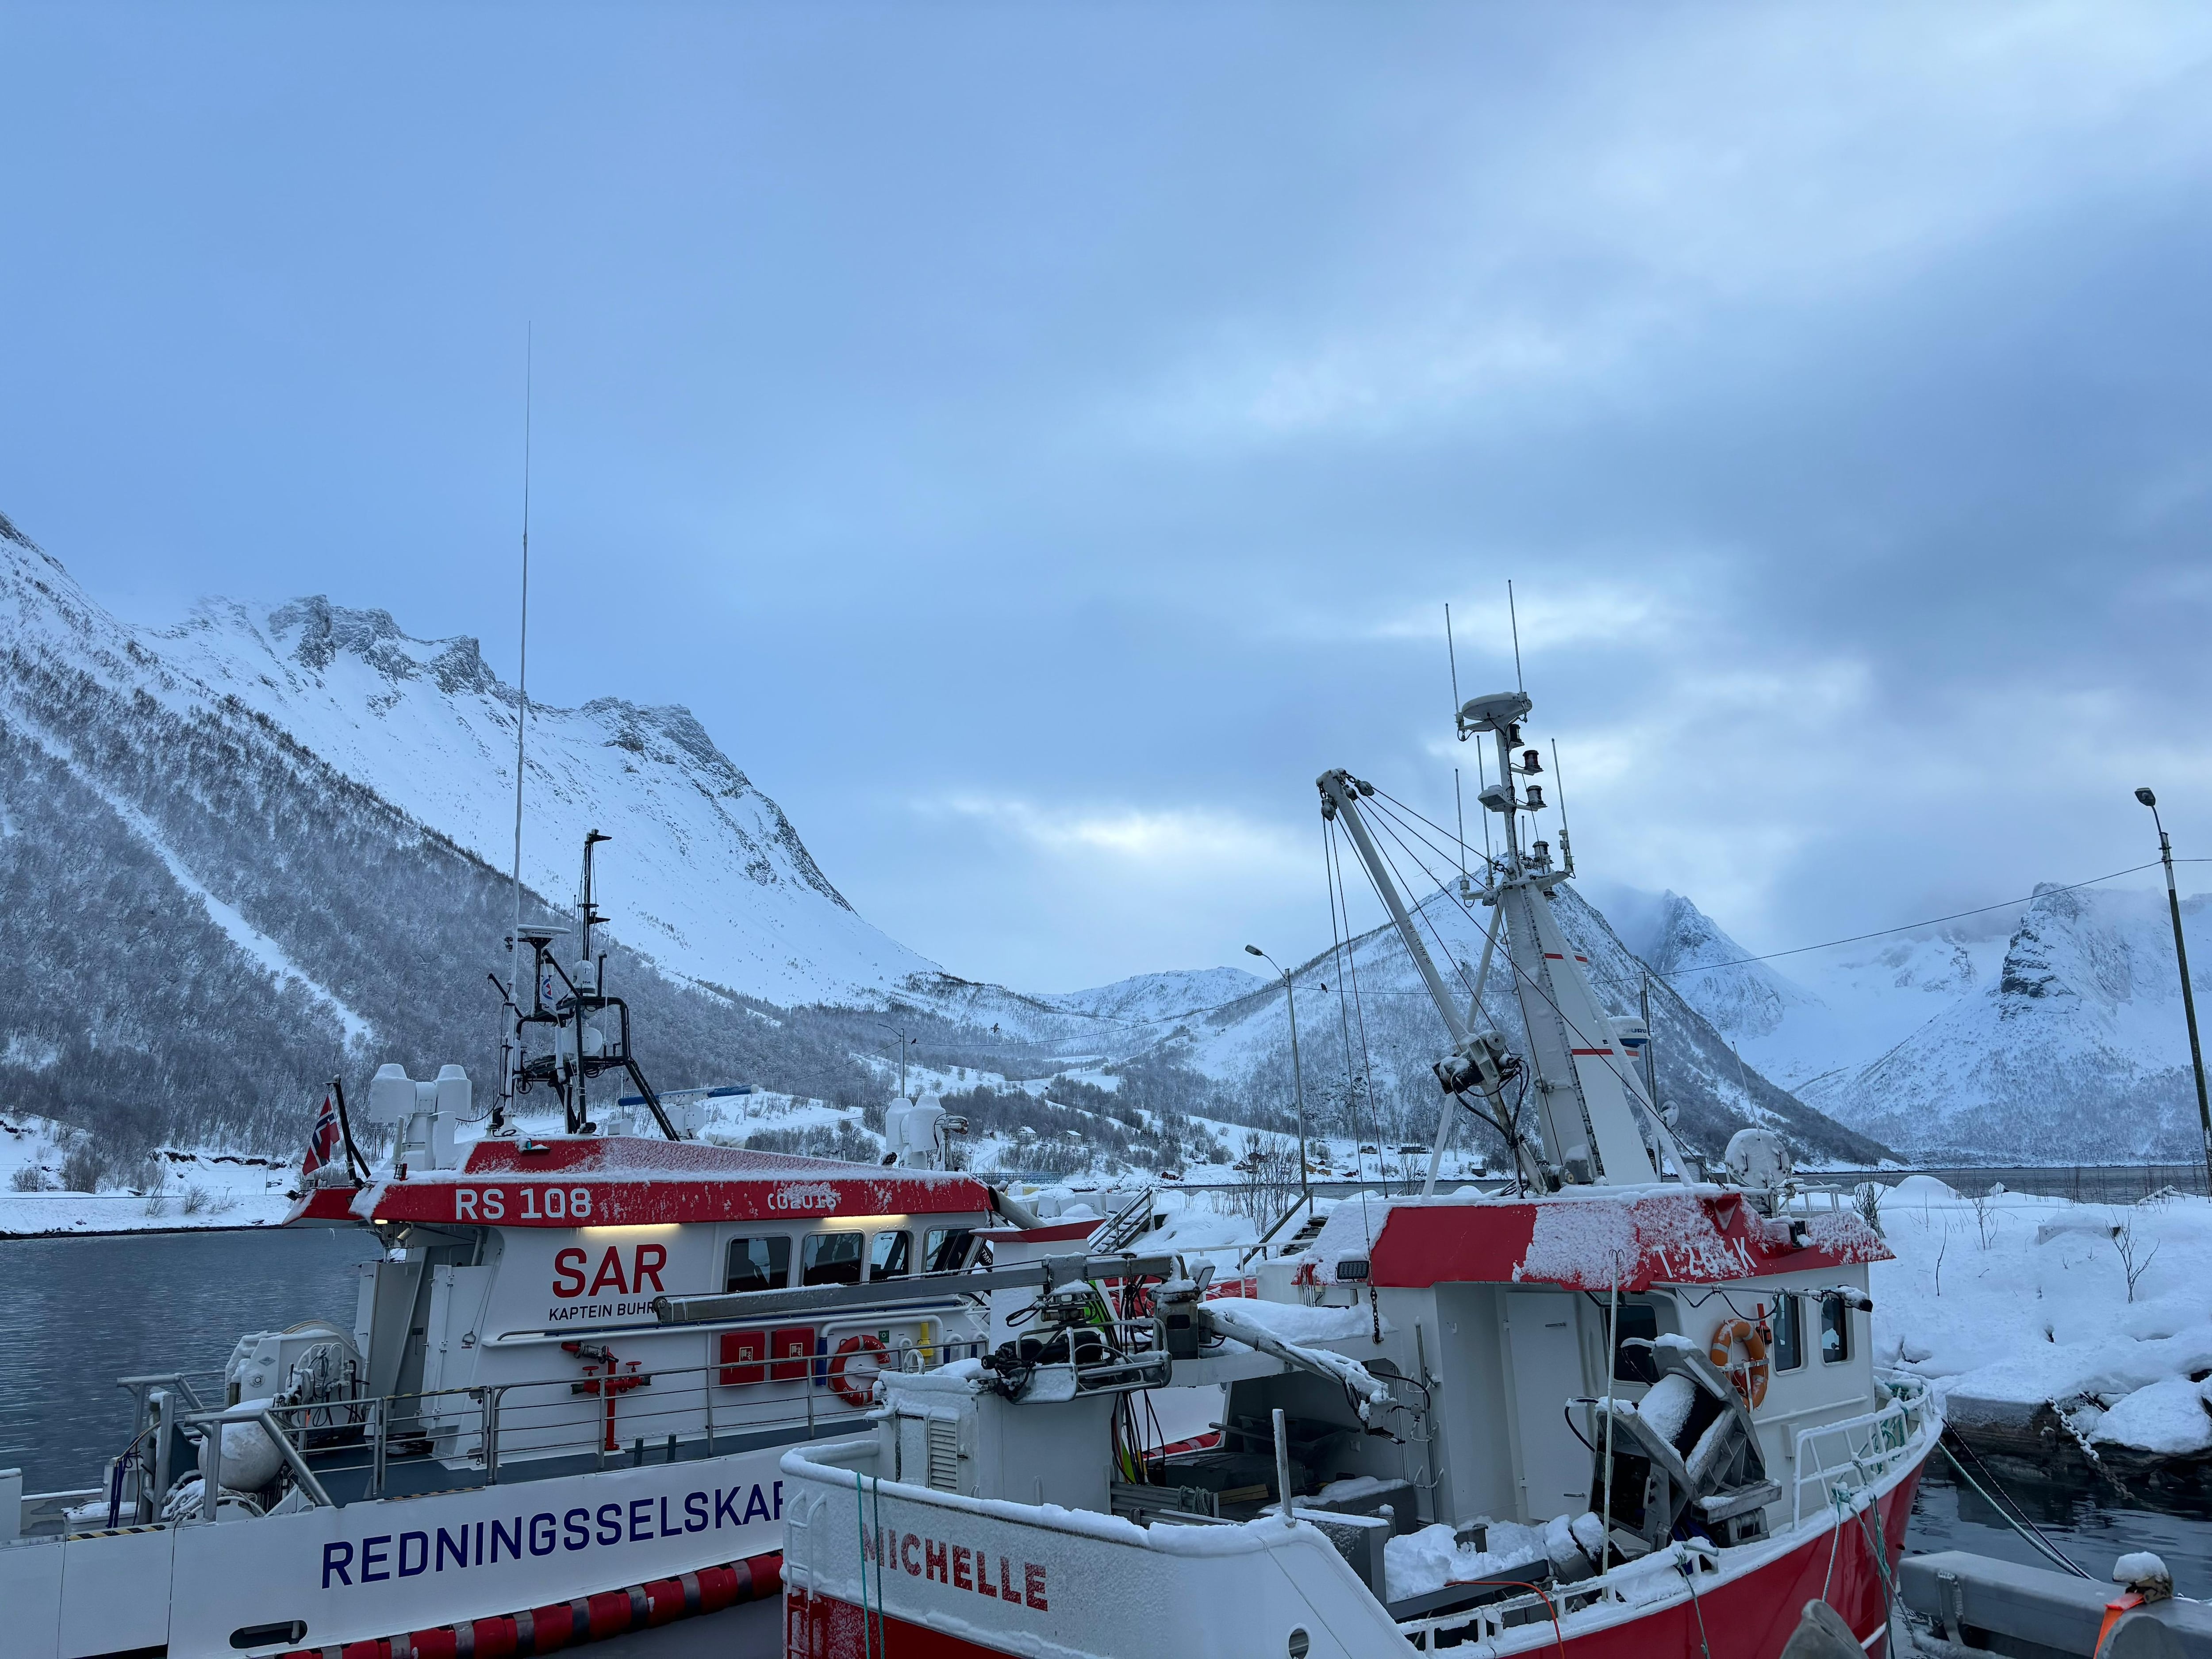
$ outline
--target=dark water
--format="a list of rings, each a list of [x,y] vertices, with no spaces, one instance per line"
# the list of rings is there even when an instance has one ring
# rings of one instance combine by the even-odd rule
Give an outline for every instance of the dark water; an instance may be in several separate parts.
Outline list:
[[[0,1242],[0,1468],[21,1467],[29,1492],[98,1485],[106,1460],[122,1449],[131,1434],[131,1397],[115,1385],[119,1376],[182,1370],[210,1403],[221,1404],[219,1373],[240,1335],[321,1316],[351,1328],[357,1283],[353,1267],[378,1253],[374,1237],[360,1229],[305,1228]]]
[[[2184,1596],[2212,1597],[2212,1519],[2156,1511],[2117,1504],[2106,1490],[2006,1477],[1995,1494],[2010,1501],[2045,1538],[2100,1583],[2107,1583],[2113,1562],[2122,1553],[2145,1549],[2159,1553],[2174,1576],[2176,1590]],[[2028,1565],[2048,1567],[2053,1565],[2008,1524],[1994,1504],[1957,1480],[1940,1453],[1928,1464],[1916,1498],[1906,1547],[1912,1553],[1960,1548]],[[1975,1476],[1989,1489],[1992,1477],[1977,1468]]]

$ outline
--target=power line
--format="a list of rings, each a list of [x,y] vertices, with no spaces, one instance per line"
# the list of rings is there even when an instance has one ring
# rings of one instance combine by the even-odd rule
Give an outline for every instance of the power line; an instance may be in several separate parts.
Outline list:
[[[1657,975],[1665,979],[1733,966],[1762,962],[1891,935],[2027,903],[2046,893],[2076,890],[2158,866],[2159,860],[2154,860],[2084,881],[2052,887],[2045,886],[2031,895],[1896,927],[1781,951],[1699,965]],[[2181,860],[2194,862],[2212,861],[2206,860]]]

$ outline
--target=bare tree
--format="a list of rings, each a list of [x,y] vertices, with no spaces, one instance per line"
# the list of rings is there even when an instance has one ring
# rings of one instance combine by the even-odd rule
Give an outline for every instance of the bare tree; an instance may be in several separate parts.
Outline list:
[[[2126,1285],[2127,1301],[2131,1304],[2136,1299],[2137,1285],[2158,1252],[2158,1243],[2151,1241],[2147,1250],[2143,1247],[2145,1241],[2137,1234],[2135,1218],[2131,1216],[2124,1222],[2115,1225],[2112,1234],[2112,1243],[2122,1266]]]
[[[1941,1297],[1941,1273],[1948,1251],[1948,1247],[1951,1233],[1950,1219],[1947,1212],[1943,1219],[1942,1239],[1938,1245],[1934,1265],[1934,1290],[1936,1296]]]
[[[1870,1181],[1858,1184],[1853,1194],[1854,1206],[1860,1217],[1879,1237],[1884,1235],[1881,1215],[1881,1205],[1887,1190],[1881,1183]]]
[[[1976,1195],[1971,1200],[1976,1223],[1980,1249],[1986,1251],[1996,1234],[1999,1218],[1992,1200],[2002,1188],[1993,1188],[1990,1192]]]
[[[1243,1154],[1235,1166],[1240,1180],[1231,1196],[1235,1208],[1261,1226],[1273,1219],[1297,1188],[1297,1158],[1294,1145],[1254,1129],[1245,1135]]]

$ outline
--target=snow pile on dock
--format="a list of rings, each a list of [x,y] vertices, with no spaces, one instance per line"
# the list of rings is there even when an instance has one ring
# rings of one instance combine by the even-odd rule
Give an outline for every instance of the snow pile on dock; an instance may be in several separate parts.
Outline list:
[[[2212,1279],[2212,1204],[2194,1196],[2160,1194],[2132,1205],[2094,1205],[2000,1192],[1974,1199],[1927,1176],[1909,1177],[1883,1199],[1881,1223],[1895,1260],[1870,1267],[1876,1361],[1933,1379],[1952,1422],[1966,1432],[2022,1433],[2049,1407],[2081,1444],[2120,1446],[2157,1456],[2212,1453],[2212,1312],[2203,1290]]]

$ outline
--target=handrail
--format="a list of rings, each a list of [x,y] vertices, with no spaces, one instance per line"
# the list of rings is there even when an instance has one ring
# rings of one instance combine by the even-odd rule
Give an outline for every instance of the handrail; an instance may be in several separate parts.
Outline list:
[[[1123,1249],[1148,1230],[1157,1188],[1147,1188],[1094,1229],[1086,1240],[1090,1248],[1095,1252],[1111,1252]],[[1139,1228],[1130,1224],[1140,1214],[1146,1224]]]
[[[1268,1245],[1297,1211],[1302,1207],[1310,1206],[1316,1195],[1308,1188],[1290,1203],[1280,1216],[1275,1220],[1254,1244],[1248,1248],[1238,1258],[1237,1266],[1240,1272],[1255,1255],[1262,1255]]]
[[[388,1465],[424,1457],[447,1466],[477,1464],[487,1486],[499,1484],[506,1462],[587,1454],[606,1464],[615,1429],[605,1393],[576,1396],[603,1377],[568,1373],[413,1392],[196,1413],[178,1420],[216,1448],[206,1455],[200,1516],[211,1521],[222,1497],[221,1425],[252,1422],[270,1434],[294,1480],[315,1504],[335,1507],[335,1501],[298,1444],[331,1431],[360,1437],[360,1458],[348,1461],[328,1443],[316,1460],[325,1475],[366,1468],[365,1498],[385,1496]],[[815,1437],[830,1356],[816,1352],[792,1361],[709,1359],[701,1364],[650,1365],[615,1379],[617,1395],[652,1387],[624,1412],[631,1456],[642,1460],[644,1444],[667,1439],[672,1462],[680,1441],[698,1444],[702,1426],[708,1456],[719,1436],[795,1431]],[[983,1340],[939,1334],[932,1342],[902,1338],[875,1358],[884,1370],[924,1370],[980,1350]],[[738,1422],[716,1422],[718,1395],[738,1393]],[[815,1328],[829,1334],[869,1322],[857,1311]],[[803,1367],[796,1377],[772,1375],[779,1364]],[[743,1369],[759,1375],[725,1383],[723,1375]],[[1164,1346],[1156,1321],[1140,1321]],[[394,1454],[393,1441],[420,1449]],[[532,1390],[553,1391],[550,1398],[526,1398]]]
[[[1927,1426],[1928,1388],[1920,1379],[1900,1376],[1883,1379],[1892,1397],[1875,1411],[1798,1431],[1792,1449],[1792,1525],[1802,1523],[1806,1515],[1805,1498],[1808,1486],[1822,1490],[1824,1504],[1832,1502],[1840,1493],[1854,1502],[1904,1455]],[[1820,1440],[1842,1437],[1838,1462],[1823,1462]],[[1833,1485],[1838,1476],[1854,1477],[1847,1486]]]
[[[687,1336],[745,1330],[766,1330],[805,1315],[762,1313],[724,1321],[592,1327],[588,1329],[507,1331],[489,1340],[486,1347],[505,1350],[559,1345],[581,1340],[635,1340],[673,1336]],[[864,1321],[882,1324],[885,1315],[899,1322],[959,1311],[966,1305],[959,1294],[898,1304],[866,1304],[846,1311],[844,1324]]]
[[[1480,1626],[1480,1632],[1460,1639],[1493,1643],[1527,1623],[1512,1619],[1515,1614],[1535,1613],[1561,1619],[1604,1603],[1643,1605],[1642,1596],[1632,1604],[1627,1589],[1620,1581],[1625,1569],[1617,1567],[1601,1576],[1553,1589],[1548,1602],[1541,1593],[1516,1595],[1449,1613],[1398,1622],[1397,1629],[1421,1652],[1435,1651],[1434,1637]],[[1687,1582],[1689,1569],[1716,1574],[1721,1567],[1717,1548],[1702,1540],[1676,1541],[1666,1553]],[[1625,1564],[1626,1578],[1640,1578],[1650,1576],[1651,1556]]]

